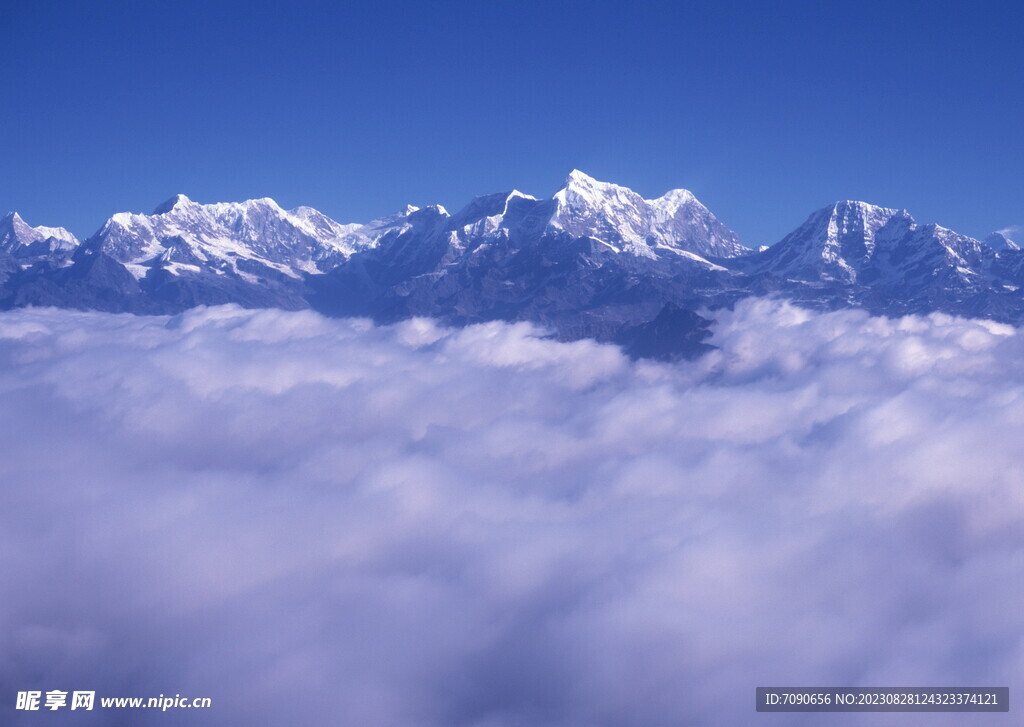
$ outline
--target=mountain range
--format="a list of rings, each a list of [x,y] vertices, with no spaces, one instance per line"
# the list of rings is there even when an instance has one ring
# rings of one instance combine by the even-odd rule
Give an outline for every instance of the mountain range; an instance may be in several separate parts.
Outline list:
[[[687,190],[677,189],[650,201],[631,190],[573,171],[555,195],[543,200],[517,191],[480,196],[454,215],[440,206],[412,207],[366,224],[340,224],[309,206],[286,210],[267,197],[238,203],[200,204],[178,194],[148,214],[116,213],[83,242],[63,228],[31,227],[15,212],[0,219],[0,308],[40,305],[144,314],[174,313],[195,306],[234,302],[247,307],[313,308],[329,315],[360,315],[385,323],[421,314],[459,325],[488,320],[530,320],[546,326],[560,339],[592,338],[622,343],[633,355],[671,358],[705,351],[709,312],[750,295],[777,295],[820,310],[857,306],[885,316],[936,311],[1015,323],[1024,323],[1024,251],[1002,232],[980,241],[934,224],[918,224],[908,212],[852,201],[837,202],[813,213],[801,226],[772,246],[751,250]]]

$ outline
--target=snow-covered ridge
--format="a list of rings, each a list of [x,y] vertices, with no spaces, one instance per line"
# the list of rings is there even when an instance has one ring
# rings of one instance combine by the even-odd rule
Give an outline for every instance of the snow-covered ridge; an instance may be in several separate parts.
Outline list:
[[[152,268],[160,268],[174,274],[193,268],[220,274],[232,274],[251,281],[257,281],[261,267],[297,279],[304,273],[323,272],[359,250],[372,246],[374,237],[368,226],[340,224],[309,206],[286,211],[270,198],[253,199],[238,203],[199,204],[179,193],[147,215],[126,212],[113,215],[86,243],[90,249],[105,253],[124,265],[138,278],[145,277]]]
[[[1020,250],[1021,246],[1017,242],[1010,238],[1005,231],[995,231],[985,238],[985,242],[996,251],[1013,250]]]
[[[881,207],[858,201],[847,200],[837,202],[813,213],[806,222],[775,245],[744,261],[745,272],[758,274],[767,273],[786,280],[897,287],[912,290],[935,285],[938,280],[948,288],[968,290],[986,275],[993,265],[996,251],[984,243],[935,224],[919,225],[907,211]]]
[[[0,243],[6,250],[9,245],[27,244],[52,238],[69,246],[75,246],[79,242],[75,236],[63,227],[31,226],[26,223],[17,212],[8,212],[0,221]]]
[[[342,224],[307,205],[285,210],[268,196],[242,202],[200,203],[177,194],[149,214],[117,213],[81,245],[63,228],[30,227],[15,213],[0,219],[0,301],[8,305],[53,305],[147,312],[179,311],[194,305],[236,302],[246,306],[313,307],[339,315],[367,315],[391,320],[410,315],[450,316],[454,320],[536,320],[560,329],[562,335],[612,338],[627,327],[653,322],[667,303],[681,310],[727,305],[749,294],[788,295],[806,305],[827,308],[860,305],[889,314],[938,310],[1024,323],[1024,254],[1004,232],[983,242],[934,224],[918,224],[907,211],[846,199],[823,207],[777,244],[755,251],[747,248],[687,189],[674,189],[650,200],[625,186],[597,180],[575,169],[555,193],[542,198],[514,190],[477,197],[452,215],[441,205],[411,206],[365,224]]]
[[[578,170],[572,170],[562,187],[553,197],[557,207],[551,219],[552,225],[574,236],[590,236],[617,250],[648,257],[657,257],[662,251],[675,252],[685,251],[708,257],[729,257],[750,252],[740,244],[736,235],[719,221],[689,190],[675,189],[654,200],[648,200],[627,187],[599,181]]]
[[[102,253],[121,264],[139,281],[157,273],[226,275],[257,284],[266,274],[300,280],[306,275],[325,273],[356,254],[410,233],[452,247],[448,259],[487,244],[496,236],[526,241],[550,238],[557,244],[558,235],[591,239],[612,251],[655,260],[666,255],[713,265],[705,257],[728,257],[749,251],[688,190],[672,190],[657,199],[647,200],[626,187],[600,181],[573,169],[562,189],[546,200],[516,190],[476,198],[453,216],[439,204],[420,208],[411,205],[393,215],[362,224],[343,224],[306,205],[287,210],[268,197],[236,202],[200,203],[178,193],[147,214],[123,212],[112,215],[83,245],[84,254]],[[30,228],[14,213],[0,223],[0,249],[24,252],[29,248],[45,255],[70,252],[80,243],[63,228]],[[46,248],[40,242],[51,239]]]
[[[10,254],[24,267],[43,259],[67,257],[79,244],[78,238],[62,227],[31,226],[26,223],[17,212],[10,212],[0,219],[0,251]]]

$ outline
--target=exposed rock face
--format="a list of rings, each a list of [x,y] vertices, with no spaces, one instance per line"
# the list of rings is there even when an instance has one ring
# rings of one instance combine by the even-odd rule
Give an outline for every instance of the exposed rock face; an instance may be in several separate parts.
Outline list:
[[[908,212],[843,200],[818,211],[778,243],[752,252],[687,190],[674,190],[650,201],[629,189],[573,171],[558,192],[544,200],[517,191],[481,196],[452,216],[441,206],[413,207],[367,224],[341,224],[306,206],[286,211],[268,198],[236,203],[198,204],[179,194],[148,214],[116,213],[82,244],[63,228],[31,227],[13,212],[0,220],[0,300],[4,306],[46,305],[144,313],[169,313],[204,304],[236,303],[249,307],[315,308],[331,315],[361,315],[385,322],[416,315],[434,316],[454,325],[494,319],[536,321],[561,338],[593,337],[621,342],[634,355],[672,358],[704,351],[707,321],[693,311],[727,305],[746,295],[777,294],[814,308],[863,307],[880,314],[939,311],[1017,323],[1024,321],[1024,251],[1002,232],[982,242],[936,225],[919,225]]]

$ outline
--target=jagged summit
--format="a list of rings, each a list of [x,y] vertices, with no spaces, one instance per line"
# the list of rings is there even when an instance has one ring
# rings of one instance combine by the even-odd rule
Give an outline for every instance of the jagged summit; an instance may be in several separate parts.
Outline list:
[[[841,227],[846,224],[848,230],[852,226],[869,232],[896,216],[905,216],[912,220],[913,218],[904,210],[888,208],[862,201],[852,200],[839,200],[818,210],[810,215],[809,220],[828,219]]]
[[[593,177],[578,169],[574,168],[569,173],[566,178],[564,186],[568,186],[574,183],[593,184],[602,184]]]
[[[1009,237],[1006,231],[1001,230],[992,233],[985,238],[985,242],[993,249],[997,251],[1014,250],[1020,250],[1021,246]]]
[[[573,168],[566,177],[562,185],[561,189],[574,188],[587,188],[614,187],[619,186],[610,183],[602,182],[580,170]]]
[[[876,210],[891,213],[897,212],[896,208],[886,208],[875,204],[860,200],[854,200],[849,199],[845,200],[838,200],[825,208],[831,208],[837,211],[856,211],[862,213],[871,212]]]
[[[25,221],[17,211],[9,211],[0,220],[0,234],[8,234],[13,233],[38,237],[38,239],[44,239],[50,237],[69,242],[77,242],[77,238],[70,232],[63,227],[31,226]]]
[[[720,223],[714,215],[686,189],[675,189],[654,200],[647,200],[631,189],[617,184],[599,181],[575,168],[568,176],[564,185],[553,197],[555,207],[550,222],[552,226],[574,236],[585,236],[598,240],[615,250],[655,258],[665,253],[694,254],[703,257],[732,257],[747,252],[733,232]]]
[[[412,315],[436,316],[457,323],[496,319],[538,321],[568,338],[590,336],[613,341],[622,330],[674,337],[677,325],[654,320],[669,303],[682,311],[726,305],[748,294],[788,295],[802,304],[830,308],[857,305],[888,314],[937,310],[1024,323],[1024,254],[1004,230],[984,243],[934,224],[919,225],[907,211],[846,199],[823,206],[775,245],[755,251],[747,248],[687,189],[672,189],[653,199],[573,169],[555,194],[542,199],[514,190],[478,196],[453,215],[440,205],[411,206],[365,224],[340,224],[310,206],[284,209],[270,197],[205,205],[178,193],[150,214],[116,213],[82,246],[66,229],[31,227],[15,212],[0,218],[0,299],[6,305],[56,305],[147,312],[177,311],[195,305],[234,302],[249,306],[314,307],[329,313],[393,320]]]
[[[666,208],[677,207],[681,205],[696,202],[696,198],[691,191],[679,188],[670,190],[658,198],[651,200],[646,200],[650,203],[659,207]]]
[[[828,235],[840,243],[850,240],[861,240],[869,253],[874,243],[874,237],[878,230],[896,220],[908,225],[914,224],[914,219],[907,211],[875,205],[861,201],[845,200],[834,203],[828,210],[829,226]]]
[[[978,295],[995,262],[994,251],[978,241],[934,224],[918,225],[908,211],[882,207],[859,201],[842,200],[816,211],[802,225],[773,246],[742,261],[740,267],[750,275],[768,274],[783,281],[846,286],[869,286],[885,293],[937,299],[955,290],[957,296]]]
[[[11,254],[23,265],[28,265],[41,260],[50,260],[61,263],[79,244],[78,239],[70,232],[62,227],[30,226],[17,211],[10,211],[0,219],[0,251]]]
[[[174,210],[194,203],[186,195],[178,193],[154,209],[152,215],[158,215],[165,214]]]
[[[510,191],[477,196],[453,216],[453,224],[459,227],[474,223],[487,218],[494,218],[495,224],[509,212],[509,206],[516,200],[524,200],[528,202],[538,202],[537,198],[514,189]]]
[[[804,280],[824,280],[850,283],[856,280],[860,270],[874,254],[877,236],[882,229],[893,226],[908,229],[915,224],[913,218],[904,211],[879,206],[856,200],[840,200],[813,212],[802,225],[778,242],[745,263],[749,272],[768,273],[789,279]]]
[[[644,199],[637,193],[628,187],[610,182],[602,182],[578,169],[573,169],[567,176],[561,188],[553,195],[554,199],[565,200],[573,193],[582,198],[590,200],[596,196],[619,195],[631,199],[641,199],[649,204],[679,204],[696,201],[695,197],[691,191],[684,189],[673,189],[668,191],[660,197],[653,199]]]
[[[622,201],[634,202],[643,199],[629,188],[612,183],[601,182],[579,170],[575,169],[569,173],[560,189],[552,197],[561,205],[600,205],[606,200],[617,198]]]
[[[184,194],[178,193],[155,208],[150,216],[174,214],[179,215],[193,213],[199,210],[213,214],[221,214],[233,210],[246,210],[264,208],[275,212],[284,210],[273,198],[267,197],[254,198],[239,202],[198,203]],[[314,208],[304,207],[299,209],[310,210]]]
[[[852,235],[863,237],[866,243],[870,247],[873,236],[882,228],[888,225],[917,226],[915,218],[906,209],[886,207],[862,201],[850,200],[842,200],[827,206],[812,214],[807,221],[824,220],[834,228],[829,232],[834,238]]]
[[[285,211],[273,198],[265,197],[238,202],[198,204],[183,194],[178,194],[156,208],[153,214],[118,213],[112,216],[86,243],[88,251],[103,253],[124,266],[136,279],[143,280],[158,272],[176,276],[185,274],[198,275],[230,276],[255,284],[266,277],[301,279],[303,274],[311,274],[329,269],[354,252],[374,244],[371,236],[363,234],[361,225],[342,225],[308,206]]]

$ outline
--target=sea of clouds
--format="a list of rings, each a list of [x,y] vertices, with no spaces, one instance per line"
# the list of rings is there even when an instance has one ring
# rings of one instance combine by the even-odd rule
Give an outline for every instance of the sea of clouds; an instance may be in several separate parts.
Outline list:
[[[492,323],[451,331],[422,318],[387,327],[299,312],[206,308],[167,318],[32,309],[0,314],[0,722],[17,725],[310,725],[506,727],[967,724],[964,715],[756,715],[755,686],[1011,686],[1024,671],[1024,337],[1012,327],[939,315],[889,320],[854,311],[818,314],[769,300],[751,300],[720,316],[712,342],[721,348],[697,361],[675,365],[630,361],[614,346],[551,341],[531,325]],[[29,713],[12,710],[17,690],[96,690],[99,696],[211,696],[210,711]],[[970,725],[1010,724],[1011,715],[971,715]]]

